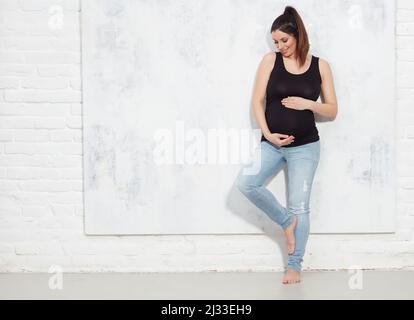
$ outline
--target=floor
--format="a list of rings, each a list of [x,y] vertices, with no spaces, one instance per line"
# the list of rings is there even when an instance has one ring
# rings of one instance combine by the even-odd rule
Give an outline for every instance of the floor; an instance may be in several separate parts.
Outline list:
[[[346,271],[324,272],[302,272],[302,283],[294,285],[282,285],[281,281],[283,274],[274,272],[228,273],[157,273],[65,273],[60,276],[55,274],[27,273],[0,273],[0,299],[105,299],[132,299],[147,300],[158,299],[162,300],[169,299],[187,300],[204,299],[247,299],[251,300],[262,299],[414,299],[414,271],[359,271],[350,274]]]

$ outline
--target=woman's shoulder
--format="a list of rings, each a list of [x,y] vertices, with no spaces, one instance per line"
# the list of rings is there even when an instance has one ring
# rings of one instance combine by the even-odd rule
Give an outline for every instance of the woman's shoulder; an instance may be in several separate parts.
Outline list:
[[[263,57],[261,61],[261,65],[268,71],[270,71],[272,70],[276,60],[276,56],[275,52],[267,52]]]
[[[263,56],[262,60],[268,62],[274,62],[276,58],[277,54],[276,55],[276,51],[271,51],[267,53]]]
[[[325,68],[329,68],[329,62],[325,59],[321,57],[317,57],[319,62],[319,66],[322,68],[327,69]]]
[[[321,76],[323,79],[326,74],[331,73],[331,70],[329,62],[325,59],[320,57],[318,57],[318,63]]]

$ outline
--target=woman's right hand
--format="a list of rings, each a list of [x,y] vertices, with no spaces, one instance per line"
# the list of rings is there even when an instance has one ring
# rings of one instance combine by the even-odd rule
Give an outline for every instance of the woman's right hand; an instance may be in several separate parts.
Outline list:
[[[294,136],[290,135],[283,134],[277,133],[271,133],[265,136],[265,138],[270,142],[280,147],[282,146],[291,144],[294,140],[295,139]]]

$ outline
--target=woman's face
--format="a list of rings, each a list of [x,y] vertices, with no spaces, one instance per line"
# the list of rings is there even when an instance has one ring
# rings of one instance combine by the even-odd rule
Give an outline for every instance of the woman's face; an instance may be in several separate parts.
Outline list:
[[[285,57],[289,56],[296,51],[296,41],[295,37],[289,34],[283,32],[279,30],[276,30],[272,32],[272,37],[276,46],[279,50]]]

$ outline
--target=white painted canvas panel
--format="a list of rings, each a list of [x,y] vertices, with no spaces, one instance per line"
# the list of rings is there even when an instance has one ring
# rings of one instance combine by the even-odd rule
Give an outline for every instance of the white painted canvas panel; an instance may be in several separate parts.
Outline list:
[[[261,233],[268,228],[276,230],[276,225],[263,213],[252,205],[235,187],[234,180],[246,158],[246,150],[251,153],[261,138],[251,108],[251,99],[257,66],[265,53],[276,50],[270,35],[271,24],[288,3],[295,6],[301,14],[308,31],[311,44],[311,53],[329,61],[333,72],[340,112],[334,122],[316,116],[321,142],[321,155],[312,190],[311,201],[311,233],[364,233],[393,231],[395,210],[394,125],[395,104],[394,89],[394,1],[379,0],[349,1],[340,0],[283,2],[266,0],[198,0],[155,1],[135,0],[82,0],[82,49],[85,229],[87,234],[152,234]],[[266,185],[285,206],[287,168]],[[170,153],[160,153],[160,145],[171,146]],[[160,158],[170,155],[171,163],[159,163]]]

